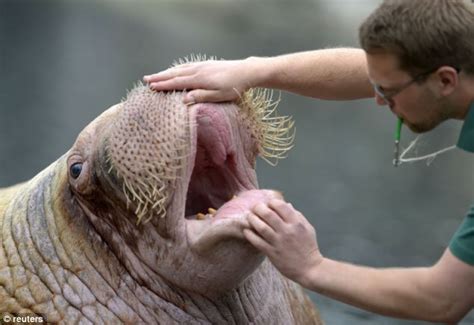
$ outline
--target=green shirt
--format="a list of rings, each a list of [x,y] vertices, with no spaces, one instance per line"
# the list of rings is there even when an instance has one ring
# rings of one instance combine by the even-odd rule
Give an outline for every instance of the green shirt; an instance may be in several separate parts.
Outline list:
[[[468,264],[474,265],[474,207],[473,205],[464,220],[454,235],[450,242],[449,247],[453,255]],[[474,152],[474,102],[473,102],[466,117],[456,146],[469,152]]]

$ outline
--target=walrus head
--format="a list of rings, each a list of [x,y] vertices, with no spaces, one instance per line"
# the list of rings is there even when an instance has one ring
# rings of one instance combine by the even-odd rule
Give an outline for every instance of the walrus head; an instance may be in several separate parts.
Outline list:
[[[260,265],[263,256],[245,240],[241,231],[250,208],[257,202],[264,202],[281,194],[273,191],[259,190],[255,170],[255,162],[258,155],[266,159],[281,158],[291,146],[294,134],[290,118],[274,116],[275,105],[264,91],[252,90],[244,94],[239,104],[199,104],[186,107],[182,102],[183,92],[157,93],[142,85],[137,85],[124,101],[105,112],[82,132],[67,156],[68,182],[70,189],[68,208],[76,214],[80,212],[92,226],[93,239],[109,247],[125,267],[138,281],[147,282],[165,281],[169,285],[207,295],[219,294],[236,286]]]

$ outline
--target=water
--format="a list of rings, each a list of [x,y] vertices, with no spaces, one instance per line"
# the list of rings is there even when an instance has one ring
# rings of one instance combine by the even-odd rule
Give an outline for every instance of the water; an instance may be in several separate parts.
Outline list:
[[[0,6],[0,187],[29,179],[70,148],[78,133],[102,111],[119,101],[142,75],[161,70],[178,58],[194,53],[204,53],[230,59],[255,55],[266,56],[332,46],[356,46],[357,27],[379,2],[366,0],[354,1],[192,1],[4,1]],[[258,169],[261,187],[279,189],[316,227],[322,253],[331,258],[375,267],[431,265],[439,258],[473,199],[472,156],[457,150],[438,157],[430,167],[421,163],[393,168],[391,164],[395,119],[386,108],[377,108],[373,100],[346,102],[320,101],[283,93],[280,110],[295,117],[297,129],[296,145],[288,157],[274,169],[259,160]],[[311,293],[327,324],[424,324],[378,316]],[[427,136],[421,151],[426,152],[456,143],[460,122],[449,122]],[[473,324],[473,315],[465,318],[461,324]],[[403,138],[405,145],[411,135],[404,131]]]

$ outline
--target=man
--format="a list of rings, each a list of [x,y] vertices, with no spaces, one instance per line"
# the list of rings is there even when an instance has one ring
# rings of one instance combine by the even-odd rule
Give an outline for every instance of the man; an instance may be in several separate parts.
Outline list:
[[[474,153],[474,22],[474,14],[471,7],[460,0],[394,0],[384,2],[360,27],[359,36],[362,49],[332,49],[306,52],[268,58],[252,58],[234,61],[212,61],[182,65],[144,78],[151,88],[157,90],[190,89],[185,99],[188,104],[209,101],[230,101],[239,99],[239,94],[251,87],[276,88],[322,99],[353,99],[375,96],[377,103],[388,106],[395,115],[403,119],[405,125],[415,132],[427,132],[449,118],[465,120],[457,146]],[[468,214],[439,261],[431,267],[378,269],[353,265],[324,257],[319,250],[314,229],[301,213],[290,204],[283,201],[272,201],[266,205],[258,204],[253,209],[254,215],[248,216],[249,228],[244,230],[245,237],[256,247],[261,250],[284,275],[317,292],[364,309],[389,316],[455,324],[474,307],[474,207]]]

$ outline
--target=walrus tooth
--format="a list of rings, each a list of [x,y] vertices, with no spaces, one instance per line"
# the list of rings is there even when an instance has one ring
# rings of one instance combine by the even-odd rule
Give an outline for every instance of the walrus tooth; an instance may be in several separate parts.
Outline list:
[[[206,216],[202,213],[198,213],[196,216],[196,219],[199,220],[204,220]]]
[[[214,215],[216,212],[217,211],[213,208],[208,208],[208,211],[210,215]]]

